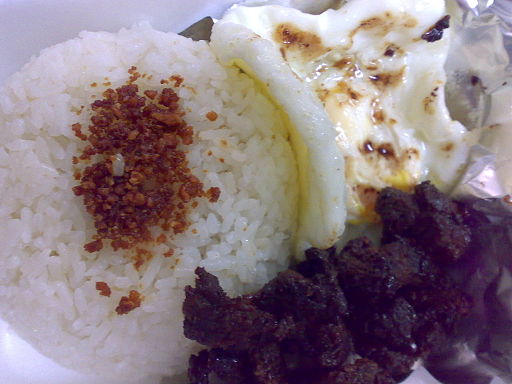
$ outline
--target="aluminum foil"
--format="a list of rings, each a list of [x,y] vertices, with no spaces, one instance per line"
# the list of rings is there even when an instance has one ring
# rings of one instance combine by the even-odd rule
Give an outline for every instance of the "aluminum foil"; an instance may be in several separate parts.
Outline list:
[[[455,197],[500,198],[512,192],[512,153],[509,149],[512,144],[512,0],[448,0],[447,4],[452,16],[452,27],[453,35],[451,48],[446,67],[448,77],[446,100],[453,118],[462,122],[467,128],[480,131],[481,135],[480,143],[471,149],[467,169],[462,179],[453,192]]]
[[[471,148],[466,170],[452,194],[455,198],[469,200],[472,207],[488,219],[489,223],[477,242],[481,246],[451,272],[473,298],[475,305],[472,314],[459,328],[450,345],[423,364],[441,382],[447,384],[485,384],[512,383],[512,137],[512,0],[448,0],[448,6],[452,16],[452,47],[446,66],[448,76],[447,91],[447,103],[453,117],[481,136],[479,143]]]

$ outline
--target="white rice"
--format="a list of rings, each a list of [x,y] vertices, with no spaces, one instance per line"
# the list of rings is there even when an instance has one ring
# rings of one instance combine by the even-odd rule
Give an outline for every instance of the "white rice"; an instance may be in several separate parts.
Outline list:
[[[0,314],[20,335],[42,352],[67,367],[108,377],[136,378],[147,375],[178,375],[186,371],[188,355],[198,347],[182,336],[182,312],[183,288],[194,281],[193,270],[200,265],[217,275],[229,293],[237,294],[257,288],[287,266],[297,198],[295,162],[287,139],[278,134],[278,110],[257,92],[252,81],[238,71],[220,66],[206,43],[192,41],[174,34],[155,31],[146,25],[115,33],[82,33],[79,38],[46,49],[10,79],[0,93]],[[186,121],[195,128],[196,137],[188,156],[193,173],[204,183],[205,189],[218,186],[222,192],[218,203],[203,201],[190,217],[193,224],[188,232],[152,249],[156,256],[138,272],[124,254],[107,249],[95,254],[86,253],[82,247],[94,234],[92,221],[85,212],[81,200],[73,195],[72,159],[80,145],[69,126],[77,121],[88,127],[89,113],[75,114],[80,107],[100,97],[107,77],[113,88],[123,85],[128,77],[127,70],[133,65],[153,78],[137,81],[141,88],[161,89],[160,80],[178,74],[186,80],[178,92],[187,113]],[[119,300],[134,288],[144,296],[142,306],[121,317],[114,312]],[[100,296],[94,285],[99,281],[107,282],[112,289],[111,298]],[[212,123],[204,116],[214,110],[220,117]],[[175,250],[172,259],[162,256],[170,248]]]

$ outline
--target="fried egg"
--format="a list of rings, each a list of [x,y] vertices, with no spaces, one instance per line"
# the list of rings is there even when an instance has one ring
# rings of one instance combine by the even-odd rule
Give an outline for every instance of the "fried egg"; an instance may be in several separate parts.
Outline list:
[[[344,179],[344,159],[341,151],[335,142],[336,132],[323,107],[310,88],[293,73],[280,54],[272,44],[239,24],[221,22],[214,26],[211,38],[211,47],[224,64],[237,67],[251,77],[263,92],[281,111],[283,134],[288,137],[297,159],[300,191],[299,195],[298,222],[296,237],[297,255],[309,247],[328,248],[336,242],[343,231],[346,217]]]
[[[251,7],[235,6],[221,19],[221,24],[237,23],[251,30],[260,38],[270,42],[299,79],[310,87],[327,112],[336,129],[335,142],[344,154],[348,218],[353,223],[379,221],[374,209],[378,191],[387,186],[408,190],[425,179],[431,179],[442,191],[448,191],[457,179],[464,167],[473,136],[459,123],[451,119],[445,104],[444,86],[446,81],[444,67],[449,46],[449,29],[444,31],[444,36],[439,40],[429,42],[422,38],[441,20],[447,21],[444,0],[382,0],[351,0],[337,10],[331,9],[319,15],[306,14],[296,9],[275,5]]]

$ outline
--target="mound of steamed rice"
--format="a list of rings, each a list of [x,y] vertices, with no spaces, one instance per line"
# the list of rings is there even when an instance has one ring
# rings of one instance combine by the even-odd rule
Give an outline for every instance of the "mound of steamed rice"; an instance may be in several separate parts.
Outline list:
[[[237,294],[259,287],[288,265],[288,256],[296,215],[296,164],[287,139],[283,136],[276,108],[256,90],[252,81],[238,70],[221,67],[205,42],[194,42],[174,34],[155,31],[147,25],[116,33],[82,33],[79,38],[46,49],[9,80],[0,93],[0,316],[8,321],[20,335],[43,353],[64,365],[81,371],[112,377],[138,377],[158,374],[176,375],[186,371],[188,355],[197,347],[183,337],[181,308],[184,286],[193,282],[195,267],[200,266],[217,275],[228,293]],[[205,189],[219,186],[222,195],[216,204],[203,199],[190,217],[192,224],[187,232],[153,248],[154,258],[138,271],[124,254],[107,248],[98,253],[89,254],[82,248],[95,232],[92,221],[84,209],[81,198],[75,197],[70,188],[77,184],[73,178],[72,159],[82,144],[69,127],[76,122],[88,127],[89,111],[76,112],[100,97],[110,81],[112,88],[123,85],[129,77],[127,71],[132,65],[149,76],[137,82],[141,89],[163,89],[160,80],[179,74],[185,81],[177,91],[187,114],[185,120],[196,129],[195,143],[187,148],[191,171],[204,183]],[[131,290],[138,290],[144,297],[141,307],[121,316],[114,311],[121,297]],[[94,285],[97,281],[106,282],[112,290],[111,297],[100,296]],[[205,117],[211,110],[218,114],[218,120],[210,121]],[[171,248],[175,255],[168,259],[162,255]]]

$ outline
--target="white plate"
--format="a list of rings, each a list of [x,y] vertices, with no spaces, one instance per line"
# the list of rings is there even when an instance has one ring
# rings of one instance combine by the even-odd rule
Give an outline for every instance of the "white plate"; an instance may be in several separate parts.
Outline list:
[[[153,27],[161,30],[178,32],[205,16],[220,17],[224,10],[237,1],[227,0],[37,0],[0,0],[0,85],[4,82],[8,76],[19,70],[30,58],[44,48],[77,36],[81,30],[98,31],[115,31],[141,21],[149,21]],[[0,320],[0,384],[130,384],[125,381],[107,380],[74,372],[58,365],[40,354],[10,330],[9,326]],[[407,380],[407,384],[437,384],[425,371],[420,369]],[[145,380],[143,384],[158,384],[160,380]]]
[[[207,15],[219,17],[227,7],[237,1],[230,0],[86,0],[0,0],[0,83],[3,83],[7,76],[15,72],[34,55],[44,48],[77,36],[81,30],[98,31],[115,31],[141,21],[149,21],[154,28],[164,31],[179,32],[195,21]]]

